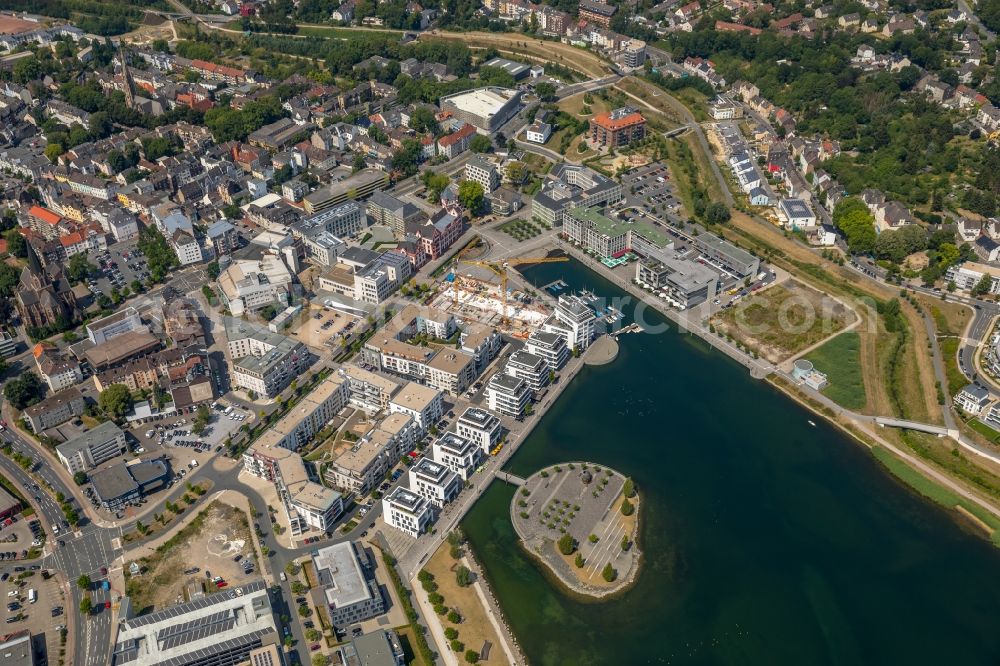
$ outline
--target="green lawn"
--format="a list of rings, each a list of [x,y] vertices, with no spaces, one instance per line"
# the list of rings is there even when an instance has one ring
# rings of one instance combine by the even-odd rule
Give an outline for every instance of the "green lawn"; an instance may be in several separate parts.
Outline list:
[[[969,382],[958,366],[957,360],[957,355],[960,339],[957,337],[946,337],[937,339],[938,341],[946,373],[948,384],[948,390],[949,396],[953,396],[966,386]]]
[[[972,429],[994,443],[1000,440],[1000,432],[979,420],[978,418],[973,418],[966,423]]]
[[[821,392],[845,408],[856,410],[863,408],[867,401],[860,365],[860,335],[855,331],[847,331],[837,336],[813,351],[807,357],[817,369],[828,376],[829,385]]]

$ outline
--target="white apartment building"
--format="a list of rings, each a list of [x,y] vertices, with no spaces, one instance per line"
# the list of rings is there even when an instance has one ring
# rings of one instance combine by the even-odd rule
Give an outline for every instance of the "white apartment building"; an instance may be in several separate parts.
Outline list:
[[[544,359],[548,368],[554,371],[561,369],[569,359],[571,353],[564,338],[556,333],[543,331],[535,331],[530,335],[525,344],[525,348],[529,353]]]
[[[185,266],[201,262],[203,258],[201,248],[196,238],[192,235],[178,228],[171,237],[171,244],[177,256],[181,266]]]
[[[270,304],[287,308],[293,276],[281,257],[274,254],[266,254],[259,260],[236,260],[222,272],[217,280],[221,297],[234,316],[240,316],[247,312],[253,312],[261,309]]]
[[[396,528],[414,538],[418,538],[422,534],[426,532],[433,520],[433,511],[430,504],[426,499],[411,491],[398,486],[387,496],[382,500],[383,518],[387,525]]]
[[[394,463],[398,461],[398,456],[388,454],[389,437],[383,433],[374,431],[335,459],[325,471],[325,479],[334,486],[348,492],[352,492],[360,496],[365,495],[378,484]]]
[[[297,450],[306,443],[329,422],[348,404],[349,392],[347,381],[337,373],[332,373],[312,391],[301,399],[299,403],[279,421],[271,426],[257,441],[257,446],[276,447]]]
[[[531,390],[538,394],[549,382],[549,368],[545,359],[524,350],[519,350],[510,355],[505,368],[505,373],[510,376],[523,379]]]
[[[500,176],[495,165],[482,155],[476,155],[467,162],[464,171],[464,179],[479,183],[482,187],[485,193],[488,194],[499,188],[501,181]]]
[[[258,396],[274,397],[303,372],[309,366],[311,359],[310,353],[302,343],[273,332],[261,326],[233,318],[225,318],[226,333],[231,361],[231,371],[234,385],[255,392]]]
[[[444,413],[444,405],[441,392],[429,386],[423,386],[414,382],[410,382],[394,395],[389,403],[389,413],[402,413],[410,415],[419,426],[424,433],[441,419]]]
[[[461,490],[462,486],[462,481],[457,474],[444,465],[427,458],[422,458],[417,464],[409,469],[409,486],[411,491],[416,493],[438,508],[442,507],[456,498]]]
[[[375,373],[357,366],[343,366],[338,372],[346,381],[349,387],[350,403],[355,406],[371,413],[388,410],[390,399],[402,386],[401,382],[389,377]]]
[[[581,353],[588,348],[595,335],[596,316],[592,308],[580,297],[576,295],[563,295],[559,297],[554,315],[543,324],[543,331],[560,334],[566,339],[566,343],[570,350],[576,349]]]
[[[461,350],[473,357],[476,376],[482,374],[499,353],[503,342],[499,333],[495,328],[476,322],[470,322],[465,324],[460,337]]]
[[[449,432],[436,439],[432,446],[432,453],[435,461],[445,466],[460,477],[462,481],[467,481],[486,457],[482,447],[478,446],[476,442],[453,433]]]
[[[531,398],[531,391],[526,382],[522,379],[498,372],[490,379],[485,391],[488,401],[488,408],[492,411],[517,419],[521,418]]]
[[[344,513],[344,505],[342,495],[335,491],[319,484],[310,482],[305,484],[289,498],[290,504],[300,520],[310,527],[322,532],[328,533],[334,531],[336,520]]]
[[[83,380],[83,375],[79,362],[68,354],[53,348],[36,347],[36,352],[34,353],[36,366],[41,376],[45,381],[53,393],[74,386]]]
[[[456,423],[456,431],[458,436],[473,442],[485,453],[489,454],[499,445],[502,434],[502,425],[499,417],[483,408],[477,407],[469,407],[460,416]]]

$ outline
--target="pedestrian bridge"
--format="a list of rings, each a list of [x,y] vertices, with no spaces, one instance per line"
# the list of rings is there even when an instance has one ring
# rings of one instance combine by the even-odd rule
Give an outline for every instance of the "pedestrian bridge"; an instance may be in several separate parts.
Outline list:
[[[875,423],[883,427],[887,426],[892,427],[919,431],[933,434],[939,437],[949,436],[957,439],[959,433],[955,430],[950,430],[942,426],[885,417],[875,417]]]
[[[501,471],[496,472],[496,478],[500,480],[514,485],[520,487],[526,485],[526,480],[515,475]]]

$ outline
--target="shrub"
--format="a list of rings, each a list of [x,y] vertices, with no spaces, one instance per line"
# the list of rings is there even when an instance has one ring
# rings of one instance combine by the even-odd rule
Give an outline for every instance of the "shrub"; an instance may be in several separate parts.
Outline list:
[[[614,581],[617,576],[617,572],[612,566],[609,561],[604,568],[601,575],[605,581],[610,582]]]
[[[458,567],[456,570],[456,583],[461,587],[465,587],[471,584],[472,580],[472,573],[468,568],[463,565]]]
[[[621,513],[625,516],[629,516],[633,514],[635,509],[633,504],[624,498],[620,508]]]
[[[451,640],[450,646],[453,651],[457,653],[461,653],[464,649],[465,645],[461,641],[455,640]]]
[[[465,660],[467,663],[474,664],[478,663],[479,659],[479,654],[474,650],[470,649],[465,652],[464,655]]]
[[[576,543],[573,537],[568,534],[566,534],[560,538],[558,542],[558,548],[561,553],[566,556],[571,555],[576,549]]]
[[[578,568],[582,568],[585,564],[585,560],[580,553],[577,553],[575,560],[575,564]]]
[[[591,543],[596,543],[600,540],[598,536],[594,534],[590,534],[588,538],[588,539]]]
[[[444,599],[442,595],[438,593],[432,593],[428,595],[428,601],[433,605],[443,604]]]
[[[623,493],[626,498],[630,498],[634,497],[635,493],[635,488],[634,483],[631,478],[627,478],[624,483],[623,488]]]
[[[433,608],[436,614],[441,615],[446,615],[448,608],[442,604],[436,604]]]
[[[447,627],[444,632],[445,636],[449,641],[454,640],[458,637],[458,631],[452,627]]]
[[[462,619],[458,612],[452,610],[447,613],[447,620],[453,624],[457,624],[461,622]]]
[[[436,592],[438,588],[438,584],[433,580],[423,581],[422,586],[425,591],[429,593]]]

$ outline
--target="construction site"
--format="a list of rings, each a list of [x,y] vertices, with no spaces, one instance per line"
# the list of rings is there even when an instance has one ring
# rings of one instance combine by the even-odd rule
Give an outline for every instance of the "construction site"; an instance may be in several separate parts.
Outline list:
[[[442,287],[431,303],[435,307],[452,312],[456,316],[466,321],[473,320],[492,326],[504,333],[516,337],[525,338],[549,317],[551,309],[521,277],[516,271],[516,267],[541,263],[564,262],[569,260],[564,256],[548,256],[528,257],[498,261],[463,259],[469,254],[468,250],[482,249],[471,246],[457,254],[452,264],[451,271],[444,276]]]

